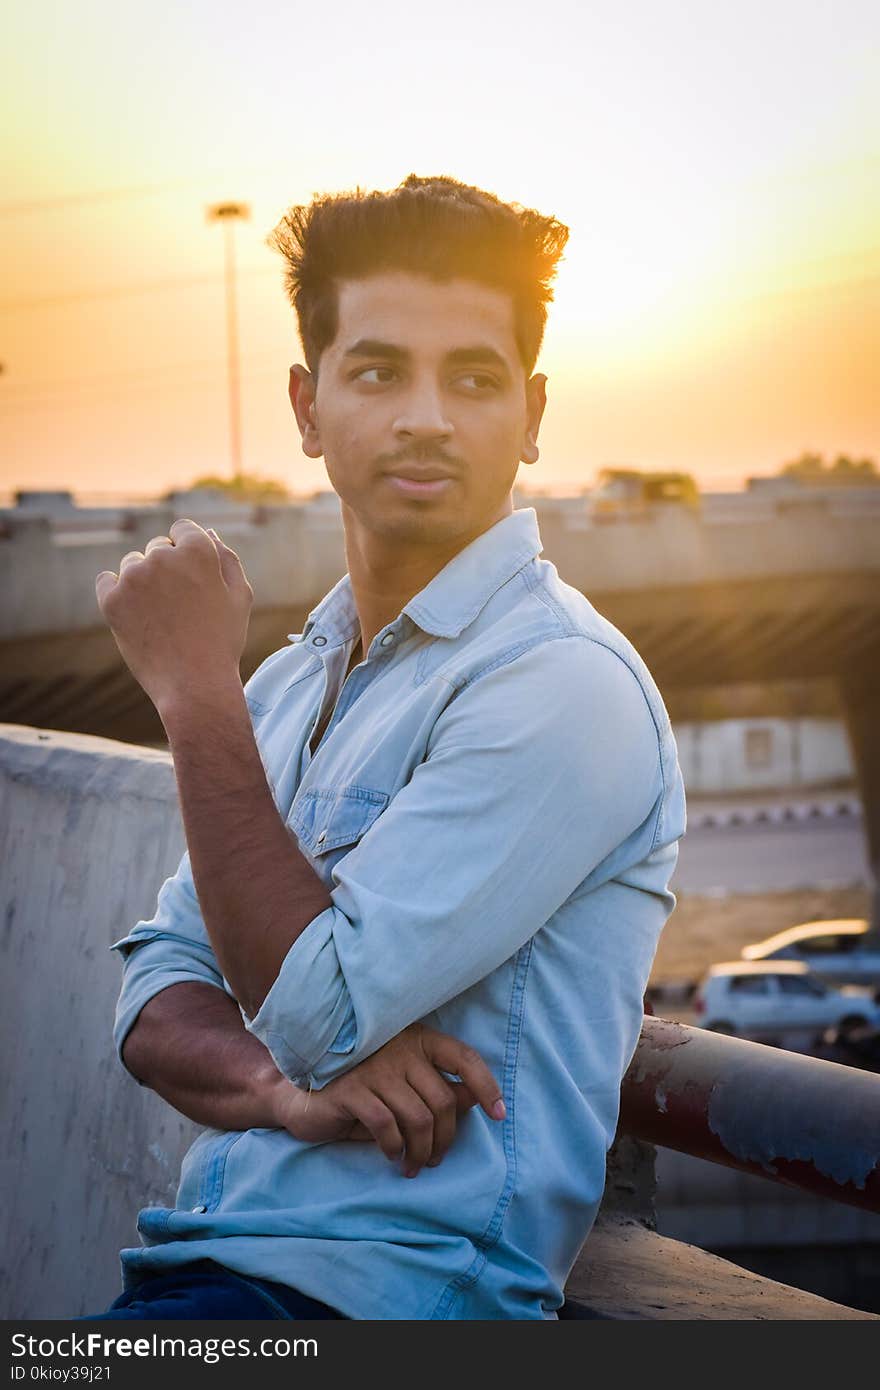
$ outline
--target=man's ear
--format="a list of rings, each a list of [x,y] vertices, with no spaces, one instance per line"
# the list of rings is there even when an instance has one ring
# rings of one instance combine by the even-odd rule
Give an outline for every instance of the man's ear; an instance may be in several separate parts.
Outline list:
[[[290,367],[289,382],[289,397],[302,438],[302,450],[310,458],[322,458],[323,451],[321,446],[316,413],[316,380],[312,373],[304,366],[297,364]]]
[[[526,426],[520,458],[521,463],[532,464],[538,460],[539,452],[537,441],[539,429],[546,404],[546,387],[547,377],[540,373],[532,376],[526,384],[526,399],[527,407]]]

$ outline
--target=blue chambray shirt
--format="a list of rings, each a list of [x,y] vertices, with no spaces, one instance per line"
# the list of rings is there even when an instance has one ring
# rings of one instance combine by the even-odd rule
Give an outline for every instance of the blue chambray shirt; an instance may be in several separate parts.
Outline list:
[[[203,1131],[184,1160],[175,1208],[142,1210],[137,1224],[144,1248],[122,1251],[126,1287],[184,1262],[210,1257],[237,1273],[283,1282],[358,1319],[553,1319],[563,1300],[563,1284],[594,1219],[603,1192],[606,1152],[616,1131],[620,1082],[640,1035],[643,996],[658,938],[675,900],[668,886],[685,826],[684,792],[671,726],[655,684],[633,646],[545,561],[533,508],[503,518],[457,554],[375,639],[339,690],[360,626],[346,574],[309,616],[304,632],[266,660],[245,687],[256,735],[278,809],[333,899],[296,940],[250,1028],[291,1081],[321,1088],[419,1019],[476,1047],[502,1084],[508,1118],[494,1122],[475,1106],[461,1120],[444,1162],[410,1180],[371,1143],[297,1141],[283,1130]],[[184,979],[225,987],[200,914],[186,855],[160,892],[156,914],[116,944],[125,964],[114,1034],[118,1049],[148,999]],[[322,713],[336,703],[331,722],[313,758],[307,745]]]

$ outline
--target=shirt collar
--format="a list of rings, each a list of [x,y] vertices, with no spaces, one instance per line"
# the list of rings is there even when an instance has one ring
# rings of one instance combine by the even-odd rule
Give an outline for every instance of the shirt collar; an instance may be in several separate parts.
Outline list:
[[[402,612],[419,628],[430,635],[449,638],[457,637],[478,615],[492,596],[543,550],[535,508],[521,508],[503,518],[456,554],[438,574],[404,606]],[[359,622],[349,574],[345,574],[309,614],[302,635],[290,634],[291,639],[305,641],[316,627],[327,640],[326,646],[340,645],[358,632]]]

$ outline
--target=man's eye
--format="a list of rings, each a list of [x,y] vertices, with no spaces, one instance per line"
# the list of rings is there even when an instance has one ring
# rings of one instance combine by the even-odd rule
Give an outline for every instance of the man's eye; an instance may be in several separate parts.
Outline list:
[[[389,366],[376,366],[361,370],[357,375],[357,379],[361,381],[365,381],[371,384],[388,384],[395,378],[395,370]]]
[[[489,390],[494,388],[497,384],[495,378],[486,373],[476,372],[462,374],[458,379],[459,383],[463,385],[466,390],[474,392]]]

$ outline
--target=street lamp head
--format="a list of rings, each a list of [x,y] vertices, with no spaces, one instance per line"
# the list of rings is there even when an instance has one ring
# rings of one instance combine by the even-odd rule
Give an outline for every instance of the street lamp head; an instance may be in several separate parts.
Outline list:
[[[209,206],[206,210],[206,218],[208,222],[236,219],[246,220],[250,218],[250,205],[242,202],[224,202]]]

